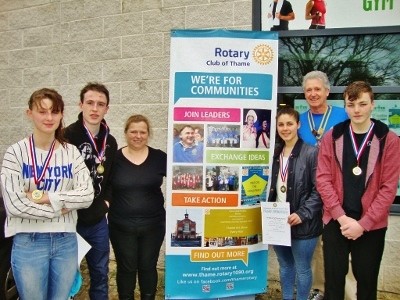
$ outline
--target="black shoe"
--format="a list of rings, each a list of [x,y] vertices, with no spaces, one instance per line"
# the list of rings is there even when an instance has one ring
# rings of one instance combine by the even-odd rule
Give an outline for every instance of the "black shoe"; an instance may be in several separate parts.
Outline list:
[[[142,294],[140,295],[141,299],[142,300],[155,300],[155,294]]]

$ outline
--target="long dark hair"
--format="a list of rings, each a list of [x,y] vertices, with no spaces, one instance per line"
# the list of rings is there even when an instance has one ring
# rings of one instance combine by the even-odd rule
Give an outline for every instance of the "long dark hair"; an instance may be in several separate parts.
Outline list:
[[[64,102],[61,95],[57,91],[53,89],[47,88],[43,88],[34,92],[30,97],[28,102],[28,106],[31,111],[33,109],[34,105],[39,108],[41,107],[41,101],[44,99],[48,99],[52,101],[52,113],[59,113],[63,114],[64,110]],[[62,118],[58,127],[55,132],[55,138],[60,144],[65,145],[66,141],[63,134],[63,118]]]

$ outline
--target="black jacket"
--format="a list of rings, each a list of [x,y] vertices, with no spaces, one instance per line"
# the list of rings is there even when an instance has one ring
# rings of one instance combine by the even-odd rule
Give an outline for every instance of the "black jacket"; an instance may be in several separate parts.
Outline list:
[[[95,149],[92,145],[89,137],[83,125],[83,121],[82,112],[78,116],[78,120],[65,128],[64,135],[68,142],[76,146],[81,153],[90,172],[93,181],[95,197],[91,206],[85,209],[78,210],[78,224],[93,225],[101,221],[108,211],[108,208],[104,200],[110,201],[112,193],[108,180],[110,173],[111,166],[118,148],[116,140],[110,133],[107,138],[105,156],[103,164],[105,173],[99,174],[96,170],[99,163],[96,157],[98,155]],[[104,126],[100,126],[100,130],[97,136],[98,149],[100,149],[105,137],[106,131]],[[101,122],[105,123],[105,119]]]
[[[290,213],[297,213],[302,221],[301,224],[291,227],[292,238],[297,239],[306,239],[318,236],[322,233],[323,226],[322,219],[322,202],[315,186],[315,177],[317,162],[318,149],[313,146],[305,144],[300,138],[296,143],[289,158],[287,185],[287,200],[290,204]],[[271,179],[271,186],[268,199],[269,202],[275,202],[277,197],[276,186],[279,174],[280,162],[280,154],[283,148],[283,144],[275,149],[274,157],[273,161]]]

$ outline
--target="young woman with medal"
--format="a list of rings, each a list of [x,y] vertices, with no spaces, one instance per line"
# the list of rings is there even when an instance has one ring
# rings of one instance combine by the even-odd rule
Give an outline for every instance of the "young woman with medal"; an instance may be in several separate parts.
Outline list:
[[[317,157],[317,148],[306,144],[298,136],[297,132],[300,125],[298,112],[292,108],[286,107],[279,110],[276,117],[277,131],[280,141],[275,150],[271,176],[271,186],[268,201],[273,202],[290,202],[290,214],[287,220],[291,227],[291,247],[285,246],[273,246],[278,258],[280,270],[280,277],[283,299],[294,299],[294,291],[296,286],[297,293],[296,300],[307,300],[309,296],[312,282],[311,262],[318,237],[322,232],[322,203],[315,186],[315,176]]]
[[[325,225],[323,234],[325,270],[325,295],[327,299],[344,299],[345,287],[345,277],[348,271],[349,254],[351,254],[351,265],[357,284],[357,299],[376,299],[379,270],[384,248],[390,206],[394,200],[397,191],[400,169],[400,161],[398,157],[400,150],[400,139],[394,132],[390,131],[387,125],[370,117],[374,107],[374,97],[371,86],[367,83],[362,81],[357,81],[350,84],[344,91],[345,107],[350,119],[335,126],[325,136],[322,141],[318,158],[317,179],[317,188],[324,204],[324,210],[323,221]]]
[[[21,299],[67,299],[74,281],[77,270],[78,259],[76,231],[77,209],[88,207],[93,201],[93,189],[89,173],[79,152],[76,147],[65,142],[62,133],[62,121],[64,109],[64,104],[62,98],[55,90],[44,88],[34,92],[29,99],[27,115],[33,124],[33,134],[11,146],[7,150],[4,157],[1,173],[2,190],[7,214],[5,229],[5,236],[14,236],[11,263],[16,284]]]
[[[137,279],[140,289],[140,300],[154,300],[158,282],[157,265],[160,249],[164,239],[165,231],[165,219],[164,198],[161,188],[166,172],[167,156],[164,151],[150,147],[148,143],[151,130],[149,121],[144,115],[133,115],[126,121],[124,130],[127,146],[118,150],[113,166],[111,179],[113,199],[110,206],[109,218],[110,238],[113,247],[117,265],[117,272],[116,279],[119,299],[134,299]]]
[[[79,105],[81,112],[78,116],[77,120],[66,128],[64,134],[68,141],[76,146],[80,151],[90,172],[93,184],[95,195],[92,205],[85,209],[78,210],[78,217],[77,232],[90,244],[91,248],[85,257],[89,269],[90,279],[89,298],[99,300],[104,300],[108,299],[108,278],[110,249],[108,224],[106,216],[111,198],[111,192],[109,182],[110,173],[114,157],[117,150],[117,143],[115,138],[110,134],[110,130],[106,122],[105,117],[109,109],[110,96],[107,87],[101,83],[93,82],[89,82],[84,86],[80,92],[80,100]]]

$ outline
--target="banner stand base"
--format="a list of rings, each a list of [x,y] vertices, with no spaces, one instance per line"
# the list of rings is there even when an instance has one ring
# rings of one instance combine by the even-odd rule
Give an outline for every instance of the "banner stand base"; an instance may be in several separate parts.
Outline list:
[[[253,300],[255,299],[255,295],[243,295],[241,296],[235,296],[219,298],[202,299],[195,299],[198,300]],[[172,298],[171,300],[173,300]]]
[[[246,295],[242,296],[236,296],[224,298],[220,298],[220,300],[253,300],[255,299],[255,295]]]

